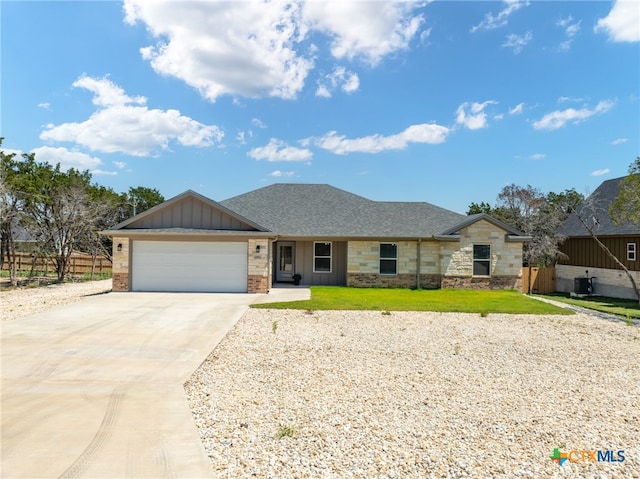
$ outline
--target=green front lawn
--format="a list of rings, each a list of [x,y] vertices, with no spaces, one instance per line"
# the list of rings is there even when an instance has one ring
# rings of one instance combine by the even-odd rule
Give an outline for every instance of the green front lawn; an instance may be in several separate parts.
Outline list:
[[[596,296],[580,298],[575,298],[563,293],[557,293],[549,295],[542,296],[553,300],[585,308],[621,316],[621,317],[640,318],[640,306],[637,301],[633,300],[604,297]]]
[[[427,290],[393,289],[357,288],[322,286],[312,286],[311,291],[311,300],[302,301],[258,304],[251,306],[255,308],[278,309],[330,310],[369,310],[392,311],[424,311],[447,312],[526,314],[574,314],[573,312],[528,297],[515,290],[504,290],[494,291],[449,289]]]

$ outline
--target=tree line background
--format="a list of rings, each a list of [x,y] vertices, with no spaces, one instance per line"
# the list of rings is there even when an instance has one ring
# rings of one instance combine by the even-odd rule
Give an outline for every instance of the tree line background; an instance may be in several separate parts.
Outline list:
[[[16,285],[16,272],[13,265],[16,252],[15,234],[20,229],[28,231],[33,237],[36,247],[35,254],[54,258],[58,281],[63,281],[67,273],[72,252],[79,251],[94,256],[103,255],[111,258],[111,240],[99,233],[164,201],[163,197],[157,189],[143,186],[129,188],[127,192],[117,193],[110,188],[93,183],[90,172],[73,169],[62,171],[59,164],[55,166],[37,161],[34,154],[4,154],[0,137],[0,265],[8,258],[11,283]],[[578,215],[588,232],[598,240],[584,213],[585,205],[595,212],[597,205],[588,205],[583,195],[572,188],[558,193],[554,192],[544,193],[536,187],[511,184],[501,189],[493,206],[487,202],[471,203],[467,215],[486,213],[533,238],[524,246],[523,259],[526,266],[554,266],[562,254],[559,249],[564,239],[555,232],[571,213]],[[629,176],[622,181],[620,195],[607,211],[616,223],[632,222],[640,225],[640,156],[630,165]]]
[[[48,163],[37,161],[34,154],[7,154],[1,149],[2,141],[0,137],[0,266],[7,258],[9,266],[9,275],[12,285],[17,285],[17,274],[14,261],[17,250],[16,235],[19,231],[26,231],[34,242],[36,255],[53,258],[58,281],[63,281],[68,272],[72,252],[81,251],[94,257],[102,255],[111,257],[111,240],[98,233],[164,201],[164,197],[154,188],[139,186],[122,193],[117,193],[111,189],[92,182],[90,171],[80,171],[72,168],[67,171],[61,170],[60,165],[53,166]]]

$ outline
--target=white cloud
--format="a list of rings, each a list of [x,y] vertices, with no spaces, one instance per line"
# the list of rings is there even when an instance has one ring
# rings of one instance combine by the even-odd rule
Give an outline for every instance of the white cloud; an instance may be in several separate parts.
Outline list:
[[[420,33],[420,40],[421,44],[427,44],[430,36],[431,35],[432,27],[425,29]]]
[[[336,66],[333,72],[324,76],[318,83],[319,85],[316,91],[316,96],[328,98],[332,96],[332,91],[339,87],[344,92],[348,94],[355,92],[359,87],[359,78],[356,73],[348,71],[343,67]]]
[[[562,52],[566,52],[570,50],[572,45],[573,41],[574,40],[570,39],[560,43],[558,47],[558,50]]]
[[[126,162],[118,161],[113,161],[114,166],[119,169],[124,169],[127,165],[127,163]]]
[[[99,169],[103,164],[102,160],[78,151],[72,151],[62,147],[55,147],[43,146],[32,150],[37,161],[49,163],[54,166],[59,163],[61,168],[66,171],[71,168],[81,171],[89,170],[93,174],[117,174],[114,172],[105,172]]]
[[[509,34],[506,39],[502,46],[508,48],[513,48],[513,54],[519,54],[526,45],[532,40],[533,36],[531,32],[527,32],[526,34],[522,35],[513,34]]]
[[[267,127],[267,126],[264,122],[257,118],[252,118],[251,121],[252,124],[258,128],[262,129],[266,129]]]
[[[559,20],[556,25],[564,29],[568,39],[560,43],[558,50],[561,51],[569,51],[571,47],[573,41],[573,37],[579,32],[581,27],[580,25],[581,21],[575,22],[571,16],[567,16],[569,17]]]
[[[456,119],[456,123],[462,125],[471,130],[475,130],[487,127],[488,125],[486,112],[484,111],[487,106],[493,104],[497,104],[497,101],[489,100],[482,103],[473,102],[473,103],[466,102],[460,105],[456,111],[457,114]]]
[[[497,15],[493,15],[493,13],[487,13],[483,21],[471,28],[471,32],[474,33],[480,30],[493,30],[507,25],[508,19],[509,16],[518,10],[529,5],[529,0],[504,0],[505,7]]]
[[[535,154],[531,154],[529,158],[533,160],[540,160],[545,158],[546,156],[546,154],[541,153],[537,153]]]
[[[523,102],[524,103],[520,103],[514,107],[510,109],[509,110],[509,114],[512,115],[518,115],[522,113],[524,109],[525,103]]]
[[[294,176],[294,172],[292,171],[288,171],[284,172],[279,170],[276,170],[269,174],[269,176],[276,177],[276,178],[287,177],[292,177]]]
[[[144,105],[146,100],[143,96],[131,97],[125,94],[124,90],[106,78],[98,79],[82,76],[72,86],[87,89],[94,93],[93,103],[99,107],[88,119],[80,123],[74,122],[57,125],[47,125],[46,130],[41,133],[40,139],[61,142],[74,142],[92,150],[110,153],[121,152],[135,156],[149,156],[161,149],[168,149],[170,141],[176,141],[184,146],[205,147],[213,145],[222,139],[224,133],[216,126],[202,124],[188,117],[181,115],[178,110],[168,110],[150,109]]]
[[[266,160],[270,162],[285,161],[308,161],[312,159],[313,153],[309,150],[289,146],[283,141],[272,138],[267,146],[252,148],[248,153],[248,156],[257,160]]]
[[[640,41],[640,7],[637,0],[617,0],[614,4],[612,9],[606,18],[599,19],[594,29],[595,32],[604,32],[608,34],[611,41],[618,42],[636,42]]]
[[[564,126],[569,122],[576,124],[589,118],[597,114],[604,113],[613,107],[614,102],[605,100],[598,103],[594,108],[590,109],[586,107],[579,109],[570,108],[565,110],[557,110],[545,115],[539,120],[532,123],[535,130],[553,130],[558,129]]]
[[[613,140],[611,144],[615,146],[626,143],[629,140],[626,138],[618,138],[614,140]]]
[[[313,65],[312,61],[297,54],[295,47],[306,37],[307,29],[302,19],[300,4],[281,1],[268,2],[248,1],[226,2],[211,1],[199,2],[163,2],[143,0],[124,0],[125,21],[130,24],[140,21],[157,40],[157,44],[140,49],[143,56],[157,73],[176,77],[198,90],[203,97],[211,101],[224,94],[238,94],[249,97],[270,96],[285,98],[294,98],[304,85],[304,81]]]
[[[561,97],[559,97],[557,101],[558,103],[575,102],[581,102],[585,100],[582,98],[574,98],[563,96]]]
[[[450,130],[446,127],[431,123],[429,124],[423,124],[411,125],[402,132],[398,134],[387,136],[383,136],[378,134],[352,139],[348,139],[343,135],[339,135],[333,130],[322,137],[310,139],[316,146],[340,155],[357,152],[362,153],[377,153],[389,150],[401,150],[406,148],[411,143],[419,143],[438,144],[444,142]]]
[[[361,57],[372,65],[376,65],[388,54],[408,48],[410,42],[419,30],[423,22],[422,15],[412,15],[413,9],[421,4],[413,1],[408,2],[400,1],[374,2],[343,0],[330,2],[320,1],[308,1],[304,3],[304,17],[311,29],[324,33],[332,38],[331,49],[332,54],[336,59]]]
[[[571,15],[566,18],[560,20],[555,24],[564,29],[568,37],[572,37],[576,35],[579,31],[581,27],[580,26],[581,21],[574,22]]]
[[[94,93],[92,101],[93,105],[105,107],[125,105],[131,103],[142,105],[146,104],[146,98],[142,96],[132,97],[128,96],[122,88],[110,81],[108,76],[101,78],[94,78],[83,75],[76,80],[72,85],[73,87],[86,89]]]
[[[323,85],[319,85],[316,91],[315,95],[324,98],[331,98],[332,95],[330,91],[327,86]]]
[[[37,107],[47,110],[51,109],[50,108],[50,103],[46,102],[45,102],[38,103]]]
[[[317,47],[309,46],[306,41],[312,32],[330,37],[332,55],[338,59],[362,58],[373,66],[387,55],[407,48],[422,24],[422,16],[413,14],[413,10],[423,4],[418,2],[366,2],[354,0],[344,0],[339,2],[299,1],[219,1],[185,2],[178,3],[143,0],[124,0],[125,21],[129,24],[143,23],[155,40],[155,44],[141,48],[141,54],[159,74],[176,77],[198,90],[203,97],[213,102],[221,95],[239,95],[247,97],[267,96],[292,99],[301,91],[310,72],[314,67],[314,58],[318,53]]]
[[[605,175],[609,173],[610,171],[609,167],[604,169],[602,169],[596,170],[590,173],[590,176],[592,176],[596,177]]]

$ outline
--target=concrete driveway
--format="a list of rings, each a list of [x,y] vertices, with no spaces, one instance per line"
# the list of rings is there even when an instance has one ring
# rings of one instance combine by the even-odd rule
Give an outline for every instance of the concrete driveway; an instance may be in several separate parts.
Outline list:
[[[134,477],[201,478],[212,477],[213,471],[202,446],[183,391],[183,384],[255,300],[264,301],[267,295],[219,294],[113,293],[86,299],[79,303],[2,324],[1,364],[2,368],[1,420],[2,478],[83,478],[117,478]],[[273,301],[285,297],[273,295]]]

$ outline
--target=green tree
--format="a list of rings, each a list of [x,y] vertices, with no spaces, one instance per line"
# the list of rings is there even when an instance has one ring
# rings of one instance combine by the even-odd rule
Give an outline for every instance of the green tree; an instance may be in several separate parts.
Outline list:
[[[130,187],[127,193],[122,194],[122,205],[123,209],[121,222],[122,221],[151,208],[165,201],[165,199],[157,189],[147,187],[139,186],[137,187]]]
[[[573,210],[583,203],[585,199],[584,195],[577,192],[573,187],[560,193],[551,192],[547,194],[547,201],[553,208],[558,209],[558,213],[561,217],[563,222],[570,214]]]
[[[478,203],[472,202],[468,208],[467,215],[472,215],[484,213],[490,215],[494,212],[490,204],[485,202]]]
[[[629,166],[629,175],[620,181],[620,192],[609,208],[609,213],[613,221],[618,224],[631,223],[640,224],[640,157],[637,157],[634,163]]]

